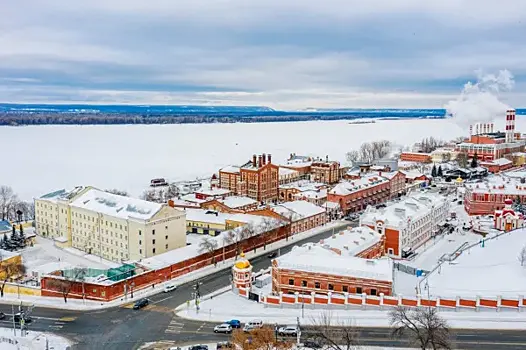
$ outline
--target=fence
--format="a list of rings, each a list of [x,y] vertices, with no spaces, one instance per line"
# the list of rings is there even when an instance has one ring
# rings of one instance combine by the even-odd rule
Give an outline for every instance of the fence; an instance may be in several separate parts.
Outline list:
[[[340,294],[334,293],[330,293],[323,295],[313,293],[309,294],[285,294],[280,292],[279,295],[272,295],[260,296],[259,300],[267,307],[288,308],[296,308],[300,307],[313,309],[320,308],[326,308],[330,305],[332,309],[371,309],[378,310],[387,309],[399,306],[412,307],[437,307],[441,310],[460,311],[466,310],[471,311],[502,311],[506,310],[519,311],[526,309],[526,300],[523,295],[512,298],[499,296],[491,298],[481,296],[467,297],[450,297],[446,298],[440,297],[427,299],[420,296],[415,297],[398,295],[399,296],[386,296],[382,293],[378,296],[373,296],[365,294],[352,294],[346,293]],[[249,289],[239,288],[238,295],[248,298],[250,292]]]

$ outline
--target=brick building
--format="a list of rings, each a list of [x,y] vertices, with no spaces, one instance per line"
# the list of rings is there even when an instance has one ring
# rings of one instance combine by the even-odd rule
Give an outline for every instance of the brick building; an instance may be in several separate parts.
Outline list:
[[[400,155],[400,160],[403,161],[421,163],[429,163],[432,161],[431,156],[432,155],[428,153],[410,152],[402,152]]]
[[[478,159],[485,161],[489,161],[498,159],[512,153],[524,151],[525,140],[521,139],[521,134],[515,131],[515,122],[516,114],[514,109],[511,109],[506,112],[506,128],[504,132],[494,131],[493,123],[475,124],[470,127],[470,138],[456,145],[455,150],[459,152],[467,153],[469,158],[472,158],[476,155]]]
[[[390,197],[390,189],[389,180],[381,176],[371,174],[355,180],[341,182],[328,192],[327,201],[338,203],[342,211],[346,214],[351,212],[355,212],[363,210],[369,205],[373,205],[384,202]]]
[[[398,198],[406,193],[406,176],[404,172],[400,171],[390,172],[384,173],[380,172],[379,175],[388,179],[389,183],[389,199]]]
[[[331,249],[340,255],[346,255],[369,259],[379,258],[384,255],[385,236],[377,232],[366,226],[356,227],[341,231],[339,233],[335,234],[330,237],[319,242],[323,247]]]
[[[499,159],[492,160],[480,161],[479,165],[482,167],[487,168],[489,172],[494,173],[498,173],[511,169],[513,166],[513,161],[506,158],[497,158]]]
[[[526,203],[526,184],[521,183],[520,179],[512,178],[505,178],[497,176],[486,182],[465,184],[464,205],[466,212],[470,215],[482,215],[493,214],[495,210],[501,210],[505,208],[505,199],[510,199],[514,201],[518,200],[522,203]]]
[[[308,191],[313,192],[319,192],[327,189],[327,185],[323,183],[308,181],[310,180],[301,180],[295,182],[284,184],[279,186],[279,195],[278,197],[279,201],[291,201],[295,200],[296,196]],[[326,194],[325,197],[326,200]]]
[[[296,246],[288,253],[272,261],[272,288],[275,293],[281,292],[291,294],[297,292],[301,294],[309,294],[313,293],[320,294],[337,293],[344,294],[349,293],[375,295],[392,295],[393,285],[393,275],[392,262],[390,258],[374,259],[364,259],[344,254],[339,254],[318,244],[308,243],[301,246]]]
[[[404,198],[399,202],[391,204],[384,208],[378,209],[369,206],[360,219],[360,226],[367,226],[381,234],[385,235],[385,253],[392,257],[403,258],[405,252],[413,251],[419,247],[439,233],[441,224],[445,223],[446,219],[450,214],[449,210],[450,204],[446,197],[436,193],[424,192],[419,192]]]
[[[268,202],[278,200],[279,168],[277,165],[271,163],[271,155],[262,154],[258,156],[254,155],[252,160],[239,167],[235,166],[229,166],[219,170],[219,187],[225,189],[231,190],[236,194],[242,196],[247,196],[259,202]]]
[[[522,213],[516,212],[512,209],[513,201],[510,199],[505,199],[505,208],[502,210],[496,210],[494,217],[494,227],[495,229],[507,232],[520,228],[524,227],[524,216]]]
[[[293,234],[306,231],[319,226],[325,224],[327,220],[326,209],[306,201],[293,201],[284,203],[271,207],[272,210],[281,216],[291,221],[291,227],[290,232]]]
[[[281,168],[290,169],[298,172],[301,179],[309,179],[311,171],[311,166],[314,158],[308,156],[304,156],[293,154],[291,154],[285,163],[280,165]]]
[[[340,166],[340,163],[336,161],[330,161],[327,156],[325,160],[319,159],[313,161],[311,167],[311,180],[316,182],[320,182],[329,184],[333,184],[338,182],[343,176],[343,170]]]

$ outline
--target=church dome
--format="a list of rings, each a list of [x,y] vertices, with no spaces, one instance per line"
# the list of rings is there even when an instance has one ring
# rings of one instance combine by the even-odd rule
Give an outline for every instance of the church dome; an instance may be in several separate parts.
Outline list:
[[[243,253],[240,254],[240,259],[237,261],[236,262],[234,266],[238,269],[246,269],[251,267],[251,265],[249,261],[245,258],[245,254]]]

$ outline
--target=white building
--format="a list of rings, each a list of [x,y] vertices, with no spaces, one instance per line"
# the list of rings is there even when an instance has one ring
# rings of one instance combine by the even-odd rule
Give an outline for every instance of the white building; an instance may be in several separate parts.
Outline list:
[[[58,191],[35,200],[36,211],[37,233],[54,238],[58,242],[113,261],[136,260],[160,254],[186,245],[185,212],[166,205],[155,203],[133,198],[112,194],[90,187],[82,188],[78,187],[73,192]]]
[[[430,239],[439,232],[439,225],[443,224],[449,215],[450,204],[446,197],[437,193],[425,192],[420,191],[403,198],[400,202],[389,204],[386,208],[377,209],[371,206],[368,207],[360,219],[360,225],[369,227],[380,233],[385,235],[385,252],[391,256],[400,258],[403,257],[403,252],[408,252],[417,248]]]

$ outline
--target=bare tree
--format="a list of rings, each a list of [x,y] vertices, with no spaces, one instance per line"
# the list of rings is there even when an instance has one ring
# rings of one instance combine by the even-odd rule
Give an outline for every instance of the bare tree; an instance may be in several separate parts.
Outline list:
[[[420,150],[425,153],[429,153],[444,145],[446,143],[442,140],[441,140],[434,138],[433,136],[422,139],[420,143]]]
[[[518,258],[518,259],[521,264],[523,267],[526,262],[526,246],[524,246],[519,253]]]
[[[327,349],[338,350],[349,350],[358,349],[358,333],[355,326],[349,320],[349,319],[334,321],[330,312],[324,312],[317,319],[313,319],[312,324],[312,328],[309,334],[309,338],[310,338]]]
[[[451,159],[451,153],[447,152],[443,152],[445,153],[442,153],[441,158],[442,158],[442,162],[449,162]]]
[[[351,163],[353,165],[360,161],[360,154],[358,150],[352,150],[346,153],[346,157],[347,161]]]
[[[408,308],[400,306],[389,313],[389,321],[392,328],[392,336],[399,338],[406,336],[411,344],[419,347],[424,350],[428,348],[435,349],[452,349],[452,339],[450,331],[446,321],[440,317],[436,308]]]
[[[149,190],[145,190],[142,194],[140,198],[144,200],[152,202],[156,202],[157,200],[157,195],[155,191],[156,190],[150,189]]]
[[[127,191],[117,189],[113,188],[115,189],[108,189],[104,191],[110,193],[117,195],[128,197],[129,195]]]
[[[65,303],[67,303],[67,298],[71,290],[76,283],[84,281],[87,272],[85,268],[74,268],[70,276],[66,277],[66,276],[59,279],[54,279],[48,280],[47,287],[54,289],[62,293],[63,298]]]
[[[463,168],[467,168],[469,161],[469,157],[467,153],[465,152],[461,152],[457,155],[456,159],[458,166]]]
[[[12,188],[8,186],[4,185],[0,186],[0,210],[2,218],[2,220],[6,220],[9,219],[8,217],[10,209],[14,200],[16,200],[16,196]]]
[[[360,162],[371,163],[376,160],[386,157],[390,153],[392,145],[390,141],[386,140],[381,140],[379,141],[375,141],[363,143],[358,150],[354,150],[347,152],[346,157],[348,161],[353,163]]]
[[[227,231],[223,238],[227,244],[235,244],[236,248],[236,259],[240,251],[241,247],[241,243],[245,240],[255,235],[257,231],[252,223],[245,224],[246,225]]]
[[[3,297],[4,295],[4,288],[7,281],[20,277],[24,275],[26,271],[25,267],[21,261],[15,258],[13,259],[8,259],[0,261],[0,276],[2,276],[2,284],[0,290],[0,296]],[[2,259],[1,255],[0,259]]]
[[[260,225],[262,233],[264,236],[264,249],[266,249],[267,242],[269,238],[269,234],[268,233],[277,227],[277,224],[276,219],[269,217],[264,217]]]
[[[206,236],[201,239],[201,240],[199,244],[199,251],[202,253],[208,253],[213,254],[218,248],[218,242],[211,237],[210,236]],[[212,264],[216,264],[215,255],[212,258]]]
[[[166,188],[165,197],[165,202],[178,196],[179,194],[179,189],[176,185],[172,183]]]
[[[269,326],[263,326],[263,327],[252,330],[248,333],[237,329],[233,331],[231,341],[235,346],[235,348],[243,350],[289,350],[294,347],[294,343],[290,341],[281,341],[276,338],[275,331]]]

